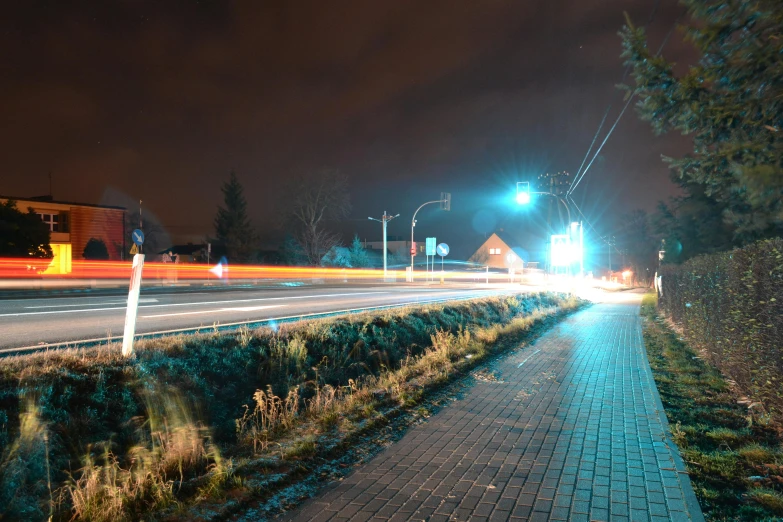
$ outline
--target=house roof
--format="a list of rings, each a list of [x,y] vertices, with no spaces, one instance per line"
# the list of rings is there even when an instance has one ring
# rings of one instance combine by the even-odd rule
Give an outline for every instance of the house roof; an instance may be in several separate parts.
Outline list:
[[[31,202],[48,203],[97,208],[113,209],[118,210],[127,210],[125,207],[84,203],[56,200],[55,200],[50,196],[42,196],[20,197],[0,195],[0,199],[11,200],[18,202]]]

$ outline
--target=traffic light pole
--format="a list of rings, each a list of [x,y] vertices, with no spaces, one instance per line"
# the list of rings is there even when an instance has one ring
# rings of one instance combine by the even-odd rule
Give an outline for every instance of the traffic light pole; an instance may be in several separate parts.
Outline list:
[[[430,204],[441,203],[445,203],[448,205],[450,205],[450,194],[442,193],[442,199],[430,201],[420,205],[414,213],[411,224],[411,277],[413,277],[414,261],[415,256],[414,239],[414,229],[416,222],[416,216],[419,211],[425,206]],[[449,208],[445,208],[445,210],[450,210],[450,207]]]

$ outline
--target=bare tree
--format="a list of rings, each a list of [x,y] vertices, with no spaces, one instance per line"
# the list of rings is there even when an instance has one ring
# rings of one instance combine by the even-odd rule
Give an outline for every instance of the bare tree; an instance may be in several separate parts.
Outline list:
[[[326,252],[341,243],[339,235],[327,229],[329,221],[335,221],[347,216],[351,208],[350,203],[347,178],[338,172],[331,170],[323,170],[295,178],[288,184],[286,196],[281,202],[286,206],[281,214],[287,217],[286,223],[292,225],[294,236],[302,248],[309,264],[318,265]]]

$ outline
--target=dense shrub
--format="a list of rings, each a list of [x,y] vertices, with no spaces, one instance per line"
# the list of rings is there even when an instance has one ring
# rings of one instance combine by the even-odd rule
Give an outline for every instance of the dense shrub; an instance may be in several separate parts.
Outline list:
[[[759,402],[775,417],[783,420],[783,272],[783,239],[761,241],[733,251],[697,257],[678,267],[666,266],[662,271],[662,296],[658,303],[676,324],[682,327],[687,340],[704,351],[712,364],[716,366],[754,400]]]

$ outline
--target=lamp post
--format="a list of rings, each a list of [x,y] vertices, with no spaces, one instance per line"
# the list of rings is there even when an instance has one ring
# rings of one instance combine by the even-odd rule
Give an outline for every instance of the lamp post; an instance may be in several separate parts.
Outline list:
[[[393,219],[400,216],[399,215],[391,216],[386,214],[385,210],[381,219],[371,218],[373,217],[368,217],[368,219],[374,221],[382,223],[383,237],[383,263],[384,281],[387,276],[387,223]]]

